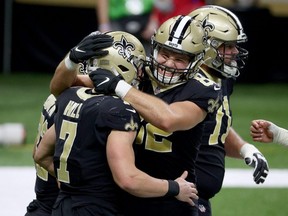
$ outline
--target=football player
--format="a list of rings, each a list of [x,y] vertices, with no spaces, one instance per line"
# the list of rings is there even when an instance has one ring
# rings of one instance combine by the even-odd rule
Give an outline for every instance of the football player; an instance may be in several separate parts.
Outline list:
[[[54,120],[54,125],[45,134],[33,158],[52,174],[56,176],[60,184],[60,191],[53,210],[52,215],[122,215],[118,206],[120,202],[118,196],[118,186],[124,190],[136,196],[143,197],[172,197],[190,206],[194,206],[193,199],[197,199],[195,184],[185,181],[188,172],[184,170],[175,180],[155,178],[136,168],[133,147],[132,145],[141,123],[139,115],[128,103],[113,95],[106,95],[100,94],[92,88],[78,86],[69,88],[57,96],[56,106],[57,110]],[[116,31],[105,33],[114,39],[113,45],[105,50],[109,52],[109,55],[92,60],[93,64],[103,67],[121,75],[127,83],[136,85],[137,71],[141,68],[146,57],[144,49],[140,41],[130,34],[124,32]],[[69,57],[78,52],[83,53],[80,46],[70,51]]]
[[[46,216],[51,215],[53,205],[55,202],[58,195],[59,189],[57,181],[55,177],[48,173],[48,171],[43,168],[36,163],[35,162],[36,174],[36,178],[34,190],[35,190],[36,197],[27,207],[27,211],[25,216]],[[54,95],[50,94],[47,98],[43,105],[41,114],[38,126],[38,131],[33,152],[33,156],[35,153],[35,151],[38,147],[41,140],[46,131],[54,124],[54,117],[56,108],[55,103],[56,99]],[[112,45],[112,39],[107,35],[94,35],[89,38],[89,45],[88,43],[85,45],[89,46],[90,50],[93,51],[93,55],[100,57],[108,54],[108,52],[101,49],[109,47]],[[77,71],[78,76],[82,76],[81,74],[86,70],[82,67],[85,65],[75,65],[75,71]],[[86,55],[91,55],[91,53],[87,53]],[[82,83],[73,83],[76,85]]]
[[[273,142],[281,145],[288,146],[288,130],[285,129],[278,126],[270,121],[269,121],[261,119],[257,120],[253,120],[251,123],[250,130],[251,137],[252,137],[254,141],[260,142],[267,143]]]
[[[268,164],[265,158],[257,148],[241,138],[232,127],[232,114],[230,104],[230,97],[233,91],[233,86],[237,77],[240,75],[240,69],[244,67],[248,51],[240,47],[241,44],[247,41],[247,37],[239,20],[235,14],[223,7],[211,5],[207,5],[199,8],[193,11],[189,14],[192,18],[200,21],[207,35],[207,43],[209,47],[206,51],[203,64],[199,68],[202,75],[213,80],[219,80],[222,91],[222,104],[214,115],[207,118],[206,117],[204,131],[196,165],[197,186],[199,193],[199,215],[204,216],[208,216],[212,215],[211,211],[210,200],[213,197],[221,190],[225,171],[225,156],[237,158],[244,158],[245,163],[250,166],[254,167],[253,177],[256,184],[264,183],[269,171]]]
[[[107,94],[116,92],[116,94],[132,105],[144,119],[136,140],[136,164],[141,170],[159,178],[172,179],[184,170],[188,170],[188,181],[196,182],[195,169],[197,154],[201,141],[203,125],[203,121],[215,112],[221,104],[221,90],[219,85],[214,81],[196,72],[198,67],[202,60],[205,48],[205,34],[200,23],[188,16],[179,15],[170,19],[163,23],[152,38],[152,50],[151,57],[147,64],[146,71],[148,79],[144,81],[143,88],[147,93],[141,92],[106,70],[98,69],[89,74],[94,83],[96,90]],[[198,215],[198,208],[190,206],[183,202],[178,201],[172,197],[150,198],[145,199],[127,195],[123,200],[126,205],[124,215],[152,216],[156,215],[175,216]],[[110,81],[105,83],[107,76]]]
[[[36,178],[34,190],[35,190],[36,197],[27,207],[27,211],[25,216],[51,216],[52,208],[55,201],[58,195],[59,189],[56,178],[50,175],[46,170],[41,167],[35,162],[36,174]],[[53,94],[50,94],[44,103],[43,106],[38,126],[38,131],[33,152],[33,156],[35,153],[35,151],[39,144],[43,136],[48,129],[52,126],[54,122],[55,108],[55,102],[56,100]]]

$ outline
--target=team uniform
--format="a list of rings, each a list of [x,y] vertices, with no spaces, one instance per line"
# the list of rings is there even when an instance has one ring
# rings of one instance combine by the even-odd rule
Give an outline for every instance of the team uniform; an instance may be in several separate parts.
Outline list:
[[[225,140],[228,135],[232,122],[232,116],[229,99],[233,91],[233,86],[236,79],[240,74],[240,70],[245,66],[245,61],[248,56],[248,51],[240,46],[248,40],[241,23],[237,16],[229,10],[223,7],[215,5],[206,5],[193,11],[188,15],[199,21],[200,21],[207,34],[207,43],[209,47],[206,51],[203,63],[200,67],[201,73],[207,76],[213,76],[213,78],[221,80],[221,88],[223,96],[222,100],[223,102],[215,115],[205,120],[205,126],[201,145],[196,166],[196,172],[198,180],[197,188],[199,193],[199,215],[204,216],[212,216],[209,199],[219,192],[222,186],[225,170],[225,151],[224,146]]]
[[[39,166],[40,165],[35,164],[36,168],[36,177],[35,186],[34,190],[35,190],[36,197],[27,207],[27,212],[24,216],[50,216],[52,211],[53,204],[54,204],[59,192],[59,188],[55,177],[51,176],[47,171]],[[48,128],[52,126],[54,122],[55,108],[55,98],[53,95],[49,95],[44,104],[42,110],[38,128],[38,133],[36,141],[36,149],[39,144],[44,134]]]
[[[181,175],[186,169],[189,173],[186,180],[197,184],[195,173],[195,166],[197,155],[201,141],[201,137],[203,125],[202,123],[186,131],[178,131],[171,133],[166,132],[144,121],[143,121],[136,140],[136,166],[148,174],[157,178],[174,180]],[[219,100],[221,93],[219,86],[198,73],[194,78],[185,83],[169,89],[167,88],[155,95],[168,103],[168,104],[180,101],[189,101],[193,102],[206,111],[210,115],[218,108]],[[173,216],[184,216],[197,215],[197,207],[193,207],[186,203],[179,201],[174,197],[148,198],[139,198],[126,194],[125,202],[124,206],[125,210],[125,215],[150,216],[158,215]],[[156,82],[151,81],[154,86],[154,92],[157,91]]]
[[[114,181],[107,161],[106,152],[106,144],[108,136],[112,130],[118,130],[122,131],[137,130],[133,125],[140,123],[140,118],[130,105],[126,103],[117,97],[95,94],[92,89],[81,87],[73,87],[64,91],[57,99],[57,111],[55,117],[55,127],[57,140],[55,148],[54,159],[54,167],[57,178],[60,183],[60,192],[54,207],[52,215],[56,216],[65,215],[79,215],[83,216],[90,215],[121,215],[118,205],[119,201],[117,195],[120,190]]]
[[[225,172],[225,152],[224,143],[226,138],[228,134],[229,129],[232,123],[232,114],[230,108],[230,96],[233,91],[233,85],[235,81],[234,79],[221,79],[221,88],[223,97],[222,99],[223,103],[214,115],[210,115],[209,118],[205,119],[201,145],[196,164],[197,187],[199,195],[198,204],[199,202],[199,215],[204,216],[211,216],[211,208],[210,204],[209,199],[213,197],[221,190]]]

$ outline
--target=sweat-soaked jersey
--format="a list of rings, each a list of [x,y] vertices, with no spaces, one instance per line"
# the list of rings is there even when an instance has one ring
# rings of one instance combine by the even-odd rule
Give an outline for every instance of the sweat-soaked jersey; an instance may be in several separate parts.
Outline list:
[[[114,181],[108,163],[106,153],[106,144],[108,136],[112,130],[127,131],[137,131],[140,122],[140,118],[136,112],[129,104],[114,96],[106,96],[93,93],[92,89],[83,87],[73,87],[66,90],[56,100],[57,109],[55,117],[56,143],[54,157],[54,167],[57,178],[61,184],[61,193],[69,195],[72,199],[72,206],[84,206],[88,204],[99,205],[97,206],[117,211],[114,207],[118,204],[117,195],[118,188]]]
[[[232,123],[232,114],[230,108],[230,96],[233,91],[233,85],[236,80],[230,79],[224,79],[221,81],[222,99],[223,103],[222,104],[214,115],[210,115],[204,122],[204,128],[202,138],[202,142],[200,148],[196,165],[197,185],[198,192],[200,197],[205,199],[209,199],[219,192],[222,186],[223,181],[225,172],[225,151],[224,146],[225,140],[228,134],[229,129]]]

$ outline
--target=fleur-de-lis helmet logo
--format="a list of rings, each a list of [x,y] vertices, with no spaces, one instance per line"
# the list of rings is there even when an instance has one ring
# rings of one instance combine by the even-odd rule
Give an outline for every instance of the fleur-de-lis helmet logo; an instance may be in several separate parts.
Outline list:
[[[208,21],[208,16],[210,15],[207,15],[201,22],[202,27],[204,30],[206,34],[207,37],[210,31],[211,33],[215,28],[214,24]]]
[[[122,34],[120,41],[115,41],[113,45],[113,46],[117,51],[118,49],[118,54],[122,56],[125,59],[130,57],[131,56],[131,52],[135,50],[135,45],[132,43],[128,42],[126,38]]]

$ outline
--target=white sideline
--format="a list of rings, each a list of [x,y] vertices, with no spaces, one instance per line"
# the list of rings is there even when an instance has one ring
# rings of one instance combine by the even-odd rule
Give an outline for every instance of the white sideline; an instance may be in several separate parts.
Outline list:
[[[26,211],[26,207],[35,197],[34,191],[35,175],[35,171],[34,167],[0,167],[0,195],[1,211],[1,215],[6,216],[24,216]],[[226,169],[226,172],[224,180],[223,187],[227,187],[258,188],[268,187],[279,188],[288,188],[288,169],[271,169],[269,175],[266,180],[264,184],[256,185],[253,181],[252,173],[252,169]]]

